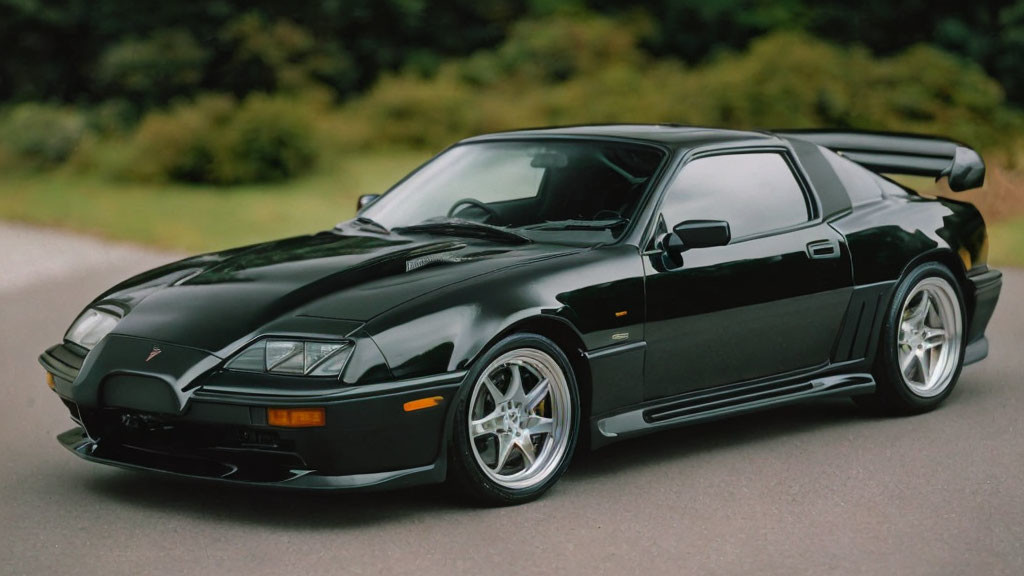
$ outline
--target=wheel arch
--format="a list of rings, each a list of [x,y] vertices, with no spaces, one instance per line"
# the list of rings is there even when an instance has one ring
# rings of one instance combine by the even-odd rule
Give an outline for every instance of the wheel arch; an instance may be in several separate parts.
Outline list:
[[[552,341],[566,356],[572,368],[580,394],[581,416],[589,417],[592,394],[592,378],[589,364],[583,354],[586,348],[579,331],[566,319],[548,315],[539,314],[520,319],[506,326],[490,339],[480,349],[470,363],[474,363],[488,350],[507,337],[515,334],[528,333],[542,336]]]
[[[923,264],[931,262],[941,264],[948,269],[957,281],[964,301],[965,311],[965,324],[968,324],[973,317],[974,309],[973,293],[963,261],[949,247],[939,247],[916,256],[908,262],[897,279],[897,284],[902,281],[915,269]]]

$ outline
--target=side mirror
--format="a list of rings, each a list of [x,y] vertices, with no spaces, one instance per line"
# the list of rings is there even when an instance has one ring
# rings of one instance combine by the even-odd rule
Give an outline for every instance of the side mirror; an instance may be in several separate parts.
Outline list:
[[[378,199],[380,196],[380,194],[364,194],[360,195],[357,201],[357,211],[361,210]]]
[[[721,246],[728,244],[731,239],[731,232],[728,222],[715,220],[688,220],[673,226],[673,234],[683,243],[683,250],[708,247]]]
[[[672,233],[666,235],[662,241],[662,247],[668,260],[677,267],[683,264],[682,253],[688,249],[721,246],[728,244],[731,240],[731,232],[728,222],[715,220],[688,220],[674,226]]]

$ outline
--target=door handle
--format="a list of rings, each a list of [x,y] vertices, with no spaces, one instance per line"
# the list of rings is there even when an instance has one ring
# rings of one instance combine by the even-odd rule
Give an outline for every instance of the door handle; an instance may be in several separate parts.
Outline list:
[[[840,257],[840,250],[839,241],[832,239],[826,239],[809,242],[806,247],[807,254],[810,259],[832,259]]]

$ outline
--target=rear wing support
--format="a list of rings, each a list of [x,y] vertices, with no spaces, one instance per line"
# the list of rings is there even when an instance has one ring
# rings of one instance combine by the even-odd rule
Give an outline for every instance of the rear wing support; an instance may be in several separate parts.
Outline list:
[[[829,149],[877,173],[927,176],[938,179],[946,175],[950,189],[957,192],[981,187],[984,181],[986,167],[982,158],[975,150],[958,142],[934,137],[899,133],[815,130],[775,131],[779,136],[804,140]]]

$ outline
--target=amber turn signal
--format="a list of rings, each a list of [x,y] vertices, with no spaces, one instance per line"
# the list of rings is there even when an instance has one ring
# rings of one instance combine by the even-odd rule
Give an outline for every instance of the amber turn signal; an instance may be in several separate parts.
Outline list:
[[[310,408],[267,408],[267,421],[270,426],[294,428],[317,427],[321,427],[325,425],[325,409],[321,407],[316,407]]]
[[[55,382],[54,378],[52,374],[48,372],[46,372],[46,381],[48,386],[51,390],[55,390]]]
[[[403,408],[405,412],[410,412],[440,405],[443,401],[443,396],[435,396],[415,400],[404,403]]]

